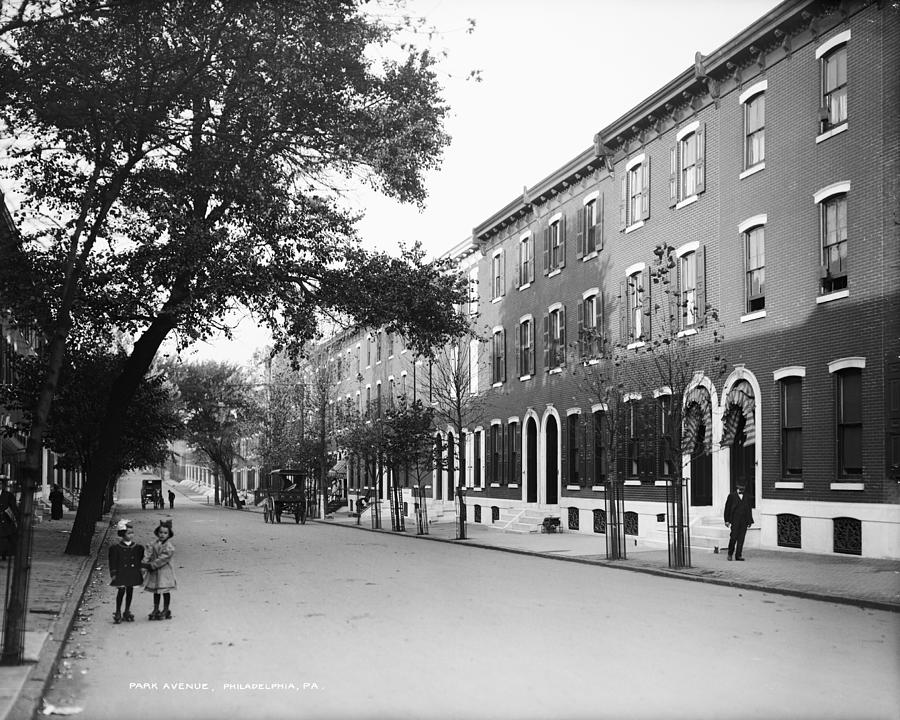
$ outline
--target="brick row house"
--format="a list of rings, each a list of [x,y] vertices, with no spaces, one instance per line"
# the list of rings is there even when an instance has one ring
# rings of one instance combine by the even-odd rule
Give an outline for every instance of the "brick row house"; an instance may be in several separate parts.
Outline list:
[[[673,397],[685,407],[682,462],[693,541],[721,539],[723,503],[736,484],[744,484],[756,510],[748,546],[900,558],[900,255],[898,213],[900,15],[885,3],[847,2],[830,4],[788,1],[706,56],[598,133],[591,146],[475,227],[471,237],[450,252],[478,286],[471,317],[483,341],[459,346],[472,352],[471,392],[483,398],[481,415],[464,428],[464,453],[454,458],[453,427],[436,427],[436,447],[446,460],[426,482],[434,519],[453,517],[453,487],[464,483],[468,520],[507,529],[532,529],[547,516],[559,517],[564,530],[604,534],[608,478],[624,480],[624,532],[639,544],[666,543],[666,494],[675,462],[659,449],[672,432],[658,413],[656,422],[636,422],[637,409],[661,407]],[[671,336],[693,349],[689,382],[677,392],[663,385],[637,393],[623,386],[626,422],[614,449],[603,437],[607,406],[585,390],[583,370],[602,362],[603,347],[618,346],[625,364],[647,362],[646,346],[660,337],[665,305],[655,269],[666,246],[673,294],[678,300]],[[401,340],[374,333],[342,336],[326,346],[341,368],[340,398],[359,410],[420,386],[428,367],[405,356]],[[365,470],[350,462],[349,491],[363,494],[371,486]],[[703,321],[714,308],[715,324]]]
[[[35,327],[18,322],[6,303],[0,297],[0,385],[13,386],[17,383],[16,358],[32,356],[40,350],[43,339]],[[23,477],[26,447],[28,435],[17,428],[23,416],[20,409],[0,406],[0,475],[10,480],[13,487],[18,493]],[[52,484],[58,484],[66,492],[70,500],[80,492],[82,481],[81,470],[66,462],[64,457],[45,448],[42,453],[41,479],[35,496],[47,501]],[[0,262],[15,263],[19,238],[17,229],[2,192],[0,192]]]
[[[481,442],[483,484],[469,479],[470,515],[498,523],[555,513],[574,532],[603,532],[605,476],[617,469],[625,475],[625,533],[649,541],[665,537],[665,462],[653,456],[660,439],[633,436],[646,430],[628,428],[618,469],[606,467],[600,429],[604,408],[586,394],[572,369],[571,354],[585,366],[598,351],[591,338],[607,339],[633,350],[636,361],[659,318],[659,289],[651,278],[656,247],[671,246],[682,313],[675,333],[702,348],[713,348],[709,328],[698,323],[704,307],[715,307],[724,338],[725,374],[712,373],[712,349],[680,399],[695,402],[708,449],[684,460],[694,537],[720,522],[725,498],[737,483],[745,484],[755,504],[756,522],[747,541],[752,545],[891,557],[900,555],[898,468],[900,461],[900,253],[898,249],[898,76],[900,16],[882,3],[785,3],[673,80],[596,135],[594,145],[477,226],[472,237],[479,247],[480,325],[489,337],[480,379],[491,395],[492,416],[472,432]]]

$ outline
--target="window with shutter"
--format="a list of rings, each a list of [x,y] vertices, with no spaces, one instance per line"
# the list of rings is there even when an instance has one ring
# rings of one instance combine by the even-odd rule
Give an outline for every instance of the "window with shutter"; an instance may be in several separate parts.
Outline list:
[[[580,442],[579,422],[580,416],[576,413],[572,413],[567,416],[566,431],[566,437],[568,458],[568,476],[564,478],[565,484],[573,485],[577,485],[581,484],[580,466],[581,462],[579,440]]]
[[[549,225],[547,229],[549,232],[547,269],[549,274],[566,266],[565,265],[565,257],[566,253],[565,240],[565,216],[560,216],[553,220]]]
[[[670,150],[669,205],[679,207],[695,200],[697,196],[705,190],[705,125],[697,121],[684,128],[677,134],[675,146]]]

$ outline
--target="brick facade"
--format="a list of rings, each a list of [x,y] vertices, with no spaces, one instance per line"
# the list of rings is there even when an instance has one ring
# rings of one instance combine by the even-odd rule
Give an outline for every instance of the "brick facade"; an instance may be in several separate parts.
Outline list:
[[[567,416],[576,411],[588,419],[598,401],[587,394],[572,356],[578,340],[578,306],[589,289],[598,288],[604,337],[623,342],[626,274],[642,264],[652,269],[655,248],[664,244],[697,256],[697,296],[716,309],[725,344],[713,345],[710,324],[688,339],[696,347],[697,377],[712,397],[712,499],[690,508],[693,522],[715,522],[733,485],[734,449],[720,444],[730,391],[740,383],[753,396],[755,442],[746,443],[757,525],[748,542],[768,547],[787,546],[783,528],[800,524],[800,550],[900,557],[898,470],[900,437],[900,264],[897,221],[900,131],[897,110],[900,93],[900,16],[885,4],[856,2],[829,9],[819,3],[787,2],[689,69],[596,135],[593,145],[473,229],[480,294],[476,327],[483,337],[478,388],[488,402],[484,418],[467,431],[481,430],[481,487],[474,487],[473,452],[467,451],[467,503],[487,524],[497,508],[516,511],[532,507],[584,532],[594,532],[593,513],[604,508],[603,488],[574,478],[568,464]],[[836,378],[846,368],[861,374],[861,471],[842,476],[838,471]],[[648,541],[664,533],[665,486],[652,471],[635,475],[625,488],[625,509],[638,524],[636,534]],[[783,476],[781,381],[799,376],[802,388],[802,471]],[[847,286],[823,276],[823,207],[846,197]],[[846,117],[832,127],[823,124],[823,60],[846,50]],[[764,228],[765,308],[748,307],[746,230]],[[765,162],[747,165],[744,149],[746,103],[764,95]],[[503,453],[515,466],[496,478],[491,467],[490,426],[499,423],[505,430],[512,420],[519,426],[514,455]],[[564,307],[567,362],[558,370],[544,366],[548,343],[545,315]],[[693,152],[681,142],[696,142],[698,170],[678,180],[687,190],[670,197],[672,148],[680,147],[688,166]],[[598,209],[597,252],[583,257],[578,216],[592,197]],[[520,378],[517,335],[521,319],[533,320],[534,370]],[[495,383],[493,333],[501,327],[505,335],[505,379]],[[533,244],[533,282],[519,275],[520,244],[528,237]],[[353,380],[351,393],[392,373],[390,362],[363,370],[365,381]],[[548,228],[565,236],[562,256],[545,258]],[[621,214],[629,193],[649,177],[640,206]],[[723,375],[715,372],[713,358],[720,353],[728,363]],[[660,303],[659,289],[648,283],[648,305]],[[447,499],[445,487],[431,497]]]

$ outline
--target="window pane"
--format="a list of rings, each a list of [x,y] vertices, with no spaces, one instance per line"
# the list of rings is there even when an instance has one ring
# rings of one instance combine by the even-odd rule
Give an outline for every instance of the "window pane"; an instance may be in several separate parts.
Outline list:
[[[861,373],[857,371],[846,371],[841,373],[839,377],[840,399],[840,420],[841,424],[861,423],[862,419],[861,406]]]
[[[783,381],[783,396],[784,416],[783,421],[785,427],[796,428],[802,426],[802,381],[798,378]]]
[[[802,434],[800,430],[786,430],[784,434],[784,471],[786,475],[795,475],[802,474]]]
[[[860,425],[843,426],[840,441],[840,446],[842,461],[841,474],[859,474],[862,470],[862,429]]]

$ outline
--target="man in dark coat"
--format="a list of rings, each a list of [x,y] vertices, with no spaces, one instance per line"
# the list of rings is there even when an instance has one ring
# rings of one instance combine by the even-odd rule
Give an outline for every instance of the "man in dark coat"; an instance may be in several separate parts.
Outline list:
[[[752,509],[749,499],[745,498],[744,487],[739,485],[734,492],[729,495],[726,501],[724,512],[725,525],[731,529],[727,557],[729,561],[733,559],[743,561],[742,553],[747,528],[753,525]]]
[[[174,505],[175,495],[173,491],[169,489],[168,494],[169,505],[170,509],[173,509]]]
[[[51,506],[51,520],[57,520],[63,518],[64,495],[61,489],[57,485],[53,485],[53,488],[49,494],[49,499]]]
[[[18,519],[18,510],[15,496],[8,488],[8,478],[0,475],[0,561],[15,554]]]

